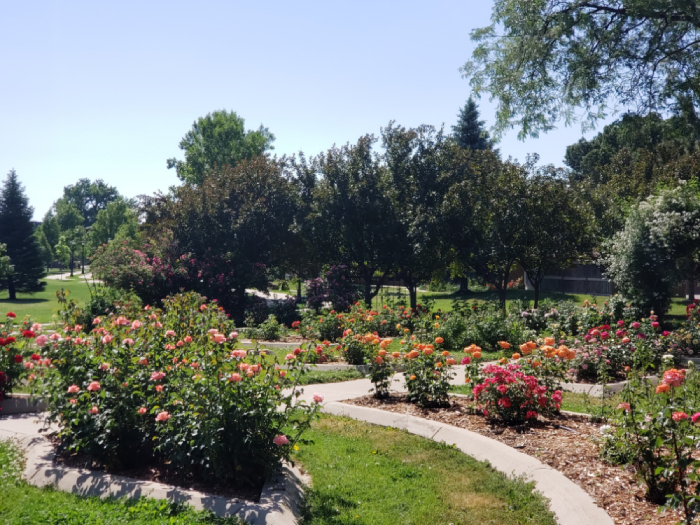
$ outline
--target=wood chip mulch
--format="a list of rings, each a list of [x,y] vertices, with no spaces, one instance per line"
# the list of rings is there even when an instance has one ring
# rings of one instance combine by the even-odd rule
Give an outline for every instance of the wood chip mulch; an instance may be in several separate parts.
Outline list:
[[[599,458],[598,451],[601,424],[592,422],[584,416],[563,415],[553,420],[539,420],[534,423],[517,427],[513,427],[492,422],[480,415],[472,413],[471,402],[465,398],[453,398],[451,407],[436,409],[423,409],[405,401],[404,395],[394,394],[389,398],[381,400],[368,396],[345,401],[345,403],[374,408],[415,416],[466,429],[499,441],[533,457],[559,471],[586,491],[598,505],[604,509],[617,525],[673,525],[681,520],[681,513],[676,511],[658,512],[659,507],[644,500],[644,487],[638,482],[633,467],[624,468],[607,464]]]

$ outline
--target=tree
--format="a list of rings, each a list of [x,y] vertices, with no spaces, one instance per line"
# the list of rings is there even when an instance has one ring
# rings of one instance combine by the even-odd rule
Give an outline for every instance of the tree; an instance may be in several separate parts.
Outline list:
[[[651,310],[660,317],[664,315],[670,306],[673,289],[681,280],[697,277],[699,268],[697,262],[700,258],[700,201],[694,188],[685,185],[662,191],[641,202],[630,211],[623,229],[605,244],[602,265],[606,274],[624,296],[630,300],[633,306],[646,314]]]
[[[452,127],[455,139],[461,148],[470,148],[474,150],[482,150],[492,148],[493,144],[489,137],[488,133],[484,127],[485,122],[479,120],[479,115],[478,106],[471,96],[464,107],[460,111],[458,115],[458,121],[456,125]]]
[[[50,209],[45,215],[41,224],[41,228],[48,242],[51,247],[55,246],[58,243],[60,234],[60,227],[57,219],[55,214]]]
[[[71,250],[68,244],[65,236],[61,235],[58,242],[54,247],[54,252],[56,259],[59,263],[61,271],[62,272],[63,267],[69,264],[71,254]]]
[[[505,310],[507,286],[510,273],[522,252],[524,233],[523,226],[527,220],[525,201],[526,178],[529,167],[509,162],[502,162],[492,150],[479,151],[463,150],[456,155],[455,168],[460,173],[454,177],[455,182],[444,196],[442,207],[442,224],[456,257],[477,276],[496,287],[502,309]]]
[[[74,185],[65,186],[63,197],[58,201],[62,203],[73,205],[79,214],[83,219],[82,226],[88,228],[93,225],[97,218],[99,211],[104,210],[109,203],[119,198],[119,194],[116,188],[108,185],[103,180],[99,179],[93,182],[86,178],[80,180]],[[59,202],[55,207],[59,208]]]
[[[5,244],[0,244],[0,281],[5,280],[12,272],[13,268],[11,263],[10,258],[6,253],[7,249]]]
[[[83,226],[84,222],[84,218],[76,205],[72,202],[61,199],[55,203],[56,213],[56,218],[61,233],[71,235],[69,232],[73,231],[77,228]]]
[[[115,239],[121,233],[121,237],[132,237],[136,235],[138,228],[138,223],[137,212],[131,208],[127,202],[120,198],[109,203],[104,210],[100,210],[97,215],[97,219],[90,230],[90,234],[91,244],[96,247],[103,244],[107,244],[111,239]]]
[[[9,172],[0,192],[0,243],[7,245],[7,252],[14,270],[0,284],[0,290],[8,289],[10,300],[16,300],[16,293],[34,293],[42,291],[46,284],[40,280],[44,274],[43,264],[39,248],[33,233],[34,228],[31,222],[33,214],[33,208],[29,206],[28,198],[24,194],[24,189],[20,183],[14,169]]]
[[[356,144],[332,148],[317,158],[321,178],[315,190],[313,218],[317,242],[328,263],[345,264],[363,283],[363,299],[369,306],[372,300],[378,293],[384,281],[396,267],[396,253],[401,241],[391,194],[393,190],[387,171],[371,150],[376,140],[371,134],[360,138]]]
[[[53,261],[53,251],[46,237],[42,228],[39,227],[35,229],[34,234],[37,244],[39,248],[40,254],[41,259],[45,267],[48,269]]]
[[[170,196],[158,196],[144,203],[146,234],[150,237],[142,250],[149,254],[151,267],[163,275],[163,281],[172,294],[182,286],[218,300],[234,317],[237,323],[243,323],[247,287],[268,290],[267,267],[280,263],[290,238],[290,227],[294,219],[296,202],[295,189],[285,163],[264,156],[243,161],[235,167],[221,167],[209,173],[201,185],[186,185],[173,189]]]
[[[407,129],[390,122],[388,126],[382,129],[382,142],[385,150],[384,159],[389,178],[398,238],[400,242],[394,252],[397,272],[408,288],[411,308],[416,308],[418,285],[431,279],[436,272],[445,266],[444,252],[445,248],[439,225],[439,206],[441,197],[449,187],[449,179],[443,174],[451,146],[442,131],[437,131],[431,126],[421,126],[415,129]]]
[[[495,0],[491,25],[472,31],[471,37],[477,44],[470,61],[462,68],[476,94],[487,93],[499,102],[495,127],[498,135],[510,128],[518,126],[520,138],[550,131],[562,117],[569,124],[575,117],[575,109],[583,108],[584,126],[594,124],[610,106],[635,107],[641,112],[658,111],[675,106],[693,121],[700,99],[700,64],[697,60],[700,44],[697,34],[700,29],[700,11],[695,1],[609,0]]]
[[[232,111],[216,111],[198,119],[180,142],[179,148],[185,152],[185,161],[179,161],[174,158],[167,159],[167,167],[176,169],[178,178],[187,183],[194,184],[201,184],[209,172],[217,166],[221,168],[228,166],[234,167],[243,160],[262,155],[267,151],[273,149],[272,143],[276,138],[262,124],[258,130],[244,130],[245,120]]]
[[[586,205],[582,204],[573,190],[553,167],[550,166],[539,170],[527,178],[525,198],[527,220],[523,224],[522,248],[518,259],[528,278],[534,287],[534,307],[538,308],[541,283],[546,275],[550,275],[556,270],[568,268],[589,254],[594,247],[593,219]]]

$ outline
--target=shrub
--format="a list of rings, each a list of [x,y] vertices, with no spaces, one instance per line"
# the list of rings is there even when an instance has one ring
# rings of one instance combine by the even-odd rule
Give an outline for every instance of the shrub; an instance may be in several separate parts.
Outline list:
[[[337,265],[331,266],[324,276],[327,298],[334,310],[341,312],[348,310],[357,298],[357,292],[356,287],[352,282],[349,270],[346,265]]]
[[[285,299],[277,300],[272,301],[269,307],[270,313],[278,319],[280,323],[288,327],[291,327],[293,323],[301,319],[301,315],[297,308],[297,301],[295,297],[289,297]]]
[[[316,278],[306,282],[307,300],[307,307],[312,308],[317,314],[323,305],[327,300],[327,292],[323,278]]]
[[[650,502],[682,508],[688,524],[692,523],[699,509],[697,497],[693,488],[697,485],[700,462],[693,457],[700,432],[696,424],[700,419],[700,376],[694,368],[686,374],[684,370],[666,369],[663,374],[661,383],[655,387],[635,374],[621,394],[623,401],[618,407],[618,413],[613,422],[615,438],[611,443],[603,447],[603,453],[608,456],[629,458],[647,489],[646,496]]]
[[[276,341],[282,338],[286,331],[284,325],[280,324],[274,315],[269,315],[267,319],[256,328],[246,328],[243,332],[245,337],[257,340],[272,341]]]
[[[440,347],[442,343],[439,337],[434,344],[416,343],[414,348],[403,356],[406,362],[404,375],[406,387],[408,391],[407,399],[411,402],[415,403],[422,407],[444,406],[449,404],[449,397],[450,381],[454,375],[451,366],[456,363],[447,351],[442,351]]]
[[[129,319],[116,313],[94,320],[97,327],[88,335],[78,327],[67,327],[63,333],[46,351],[56,369],[43,380],[43,394],[49,406],[49,421],[58,423],[62,448],[90,456],[110,469],[145,464],[156,464],[187,481],[207,478],[230,484],[259,484],[281,458],[287,458],[317,409],[304,403],[293,403],[296,382],[303,372],[304,358],[294,354],[287,355],[287,370],[282,370],[274,356],[237,349],[233,326],[219,305],[193,293],[166,298],[163,311],[147,307],[134,318]]]
[[[256,295],[247,296],[244,321],[246,326],[251,327],[255,327],[265,322],[270,314],[270,310],[266,299]]]

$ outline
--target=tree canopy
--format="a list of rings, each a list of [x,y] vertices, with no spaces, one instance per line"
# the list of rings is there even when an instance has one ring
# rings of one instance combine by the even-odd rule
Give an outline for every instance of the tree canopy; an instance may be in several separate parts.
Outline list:
[[[479,120],[479,113],[477,105],[473,98],[470,97],[463,108],[459,111],[457,124],[452,127],[454,137],[458,145],[462,148],[470,148],[474,150],[481,150],[491,148],[493,144],[485,127],[485,121]]]
[[[167,162],[167,167],[176,169],[178,178],[186,183],[199,184],[203,182],[208,172],[218,166],[222,168],[229,166],[234,167],[244,159],[248,159],[261,155],[273,148],[272,143],[275,139],[274,135],[262,125],[256,130],[245,130],[245,120],[232,111],[216,111],[198,119],[180,142],[179,148],[184,151],[185,157],[184,162],[171,157]]]
[[[518,128],[520,139],[551,130],[558,120],[574,121],[576,109],[582,109],[584,126],[593,124],[614,106],[635,107],[640,114],[674,107],[696,122],[695,112],[700,104],[700,63],[697,59],[700,48],[700,10],[695,0],[662,1],[642,0],[494,0],[491,25],[472,31],[471,37],[477,44],[471,60],[462,68],[476,94],[487,93],[498,101],[495,131],[499,134],[512,127]]]
[[[96,221],[99,211],[105,209],[109,203],[119,198],[119,193],[115,187],[110,186],[100,179],[94,181],[85,178],[78,180],[77,184],[65,186],[63,196],[56,204],[57,210],[68,205],[73,206],[78,213],[82,218],[82,225],[86,228],[90,227]]]

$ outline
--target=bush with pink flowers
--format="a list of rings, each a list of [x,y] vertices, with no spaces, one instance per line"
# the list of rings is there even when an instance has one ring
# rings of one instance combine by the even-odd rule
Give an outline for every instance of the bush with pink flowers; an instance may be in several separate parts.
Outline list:
[[[166,298],[163,310],[145,307],[138,316],[127,318],[116,313],[93,320],[95,327],[89,334],[74,326],[65,326],[47,351],[56,369],[43,380],[43,394],[50,411],[48,421],[58,423],[62,449],[85,454],[108,469],[126,468],[137,465],[154,465],[187,482],[208,479],[231,485],[259,484],[281,459],[288,458],[292,448],[317,412],[317,406],[293,402],[298,393],[295,386],[304,369],[305,354],[289,354],[284,363],[264,352],[251,352],[237,346],[238,334],[218,304],[191,293]]]
[[[482,370],[482,381],[474,386],[473,392],[477,408],[487,417],[500,420],[508,424],[521,424],[530,419],[535,419],[540,415],[550,416],[558,412],[562,401],[562,392],[558,390],[550,391],[547,386],[541,383],[537,377],[526,373],[520,364],[510,363],[503,366],[499,366],[491,364],[484,366]]]

